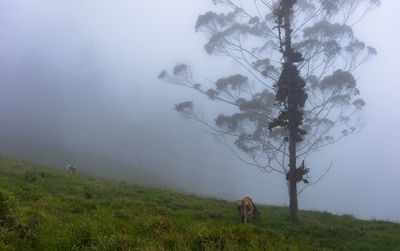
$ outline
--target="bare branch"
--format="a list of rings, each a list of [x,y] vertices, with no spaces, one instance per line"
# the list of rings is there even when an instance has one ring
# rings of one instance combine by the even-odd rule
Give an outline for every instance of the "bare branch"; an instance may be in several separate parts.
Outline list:
[[[298,195],[302,193],[306,188],[312,185],[314,185],[318,183],[329,171],[331,168],[333,164],[333,162],[331,162],[329,166],[324,172],[315,182],[310,182],[312,183],[306,184],[302,189],[301,188],[297,194]]]

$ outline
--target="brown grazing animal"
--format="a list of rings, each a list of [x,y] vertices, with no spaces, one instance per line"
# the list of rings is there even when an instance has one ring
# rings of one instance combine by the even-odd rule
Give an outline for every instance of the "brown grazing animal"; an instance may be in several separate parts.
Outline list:
[[[251,198],[249,197],[244,197],[243,199],[239,200],[238,199],[238,204],[237,208],[242,218],[242,222],[248,222],[248,218],[251,213],[253,213],[256,219],[258,219],[260,215],[260,211],[259,210],[254,204]]]

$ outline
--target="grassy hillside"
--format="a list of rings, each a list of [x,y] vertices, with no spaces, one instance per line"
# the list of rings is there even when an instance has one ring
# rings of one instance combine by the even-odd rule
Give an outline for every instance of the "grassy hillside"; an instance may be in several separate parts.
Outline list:
[[[259,206],[262,212],[261,219],[242,225],[234,202],[199,197],[160,189],[148,188],[98,178],[86,175],[72,174],[59,170],[41,167],[28,163],[0,157],[0,250],[182,250],[362,250],[400,250],[400,224],[380,221],[365,221],[356,219],[350,216],[337,216],[325,212],[301,211],[299,225],[289,222],[287,208],[272,206]]]

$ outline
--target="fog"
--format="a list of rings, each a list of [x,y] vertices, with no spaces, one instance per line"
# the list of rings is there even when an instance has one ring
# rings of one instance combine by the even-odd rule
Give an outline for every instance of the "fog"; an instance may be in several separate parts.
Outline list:
[[[203,50],[204,34],[194,32],[194,25],[198,15],[212,8],[212,2],[198,0],[112,1],[50,1],[2,0],[0,4],[0,153],[62,169],[68,163],[74,163],[78,171],[128,181],[232,200],[248,194],[258,203],[277,205],[288,205],[287,182],[278,174],[265,174],[239,161],[226,146],[207,134],[199,124],[182,118],[174,109],[174,104],[191,99],[203,105],[211,120],[221,107],[212,105],[207,99],[190,90],[171,85],[157,79],[158,74],[164,69],[170,69],[178,62],[192,64],[197,77],[201,79],[215,79],[235,71],[239,67],[226,58],[207,55]],[[400,36],[397,32],[400,19],[397,13],[400,3],[387,0],[376,10],[364,18],[354,29],[359,38],[378,49],[378,55],[355,72],[361,94],[367,104],[364,113],[368,121],[362,131],[313,154],[307,162],[316,178],[333,161],[333,167],[322,181],[304,191],[299,198],[299,209],[314,209],[341,214],[348,213],[367,220],[371,218],[400,221],[400,167],[397,160],[400,149],[396,144],[400,139],[399,126],[400,120],[397,78]]]

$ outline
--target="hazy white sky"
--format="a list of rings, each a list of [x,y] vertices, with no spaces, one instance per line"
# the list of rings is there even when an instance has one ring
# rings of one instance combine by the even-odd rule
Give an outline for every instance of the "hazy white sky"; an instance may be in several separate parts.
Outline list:
[[[72,108],[61,113],[57,110],[48,112],[51,121],[77,118],[84,118],[88,129],[83,132],[82,125],[78,125],[68,134],[65,128],[54,130],[65,135],[86,135],[88,142],[81,140],[79,145],[91,148],[105,134],[110,134],[97,146],[100,153],[114,151],[110,156],[125,158],[127,162],[135,160],[135,165],[153,166],[152,172],[173,183],[179,180],[186,180],[180,187],[189,191],[232,199],[249,194],[257,201],[269,204],[288,204],[286,184],[280,176],[275,175],[267,176],[235,160],[228,150],[214,141],[192,122],[184,120],[172,110],[174,104],[188,99],[203,100],[190,91],[166,84],[156,78],[160,70],[172,68],[176,62],[192,64],[199,79],[214,79],[235,71],[239,67],[227,59],[206,55],[203,49],[205,39],[202,34],[194,32],[194,24],[198,15],[213,7],[212,3],[203,0],[105,1],[54,1],[2,0],[0,4],[0,36],[1,72],[12,72],[24,65],[29,58],[58,76],[53,67],[64,74],[80,70],[79,51],[85,47],[94,48],[95,56],[93,62],[106,73],[105,82],[98,93],[98,98],[101,108],[92,110],[86,106],[87,112],[77,116]],[[400,167],[397,160],[400,150],[399,146],[400,100],[396,91],[400,91],[398,78],[400,50],[400,17],[398,13],[400,2],[395,0],[383,0],[382,6],[370,14],[355,27],[356,34],[363,40],[377,49],[379,55],[365,64],[355,73],[362,96],[367,103],[365,111],[368,121],[363,131],[314,154],[308,163],[316,174],[334,160],[334,167],[319,184],[306,190],[300,197],[300,208],[326,210],[338,213],[351,213],[359,217],[388,219],[400,221],[400,200],[396,192],[400,190]],[[35,88],[24,82],[19,89],[3,80],[3,94],[8,106],[22,107],[20,116],[24,117],[24,100],[34,100],[26,88]],[[73,99],[81,97],[77,92],[92,94],[92,89],[81,91],[84,86],[72,85],[71,89],[58,89],[50,86],[41,87],[43,102],[56,102],[67,94]],[[8,114],[15,108],[3,108],[3,118],[10,126],[21,121]],[[13,149],[6,152],[15,155],[31,151],[16,143]],[[63,147],[74,147],[75,138],[66,137],[62,139]],[[29,128],[21,125],[17,135],[29,135]],[[50,156],[43,154],[31,158],[37,161]],[[123,133],[131,130],[140,132],[129,136]],[[16,98],[18,92],[25,92],[22,100]],[[109,115],[113,119],[105,119],[101,111]],[[53,84],[62,86],[65,79]],[[42,108],[34,113],[42,116]],[[180,179],[170,178],[171,172]]]

